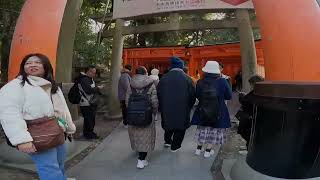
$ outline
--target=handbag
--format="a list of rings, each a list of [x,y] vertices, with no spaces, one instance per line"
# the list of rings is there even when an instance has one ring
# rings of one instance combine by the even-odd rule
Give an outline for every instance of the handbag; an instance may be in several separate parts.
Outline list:
[[[65,137],[63,128],[59,125],[59,118],[55,117],[45,117],[41,118],[27,121],[26,122],[28,128],[28,132],[29,132],[33,139],[33,143],[37,150],[37,152],[45,151],[63,144],[65,141]],[[53,106],[54,108],[53,98],[52,100],[52,95],[50,92],[50,98]]]
[[[45,117],[37,119],[34,120],[26,121],[28,129],[28,131],[32,137],[33,139],[33,143],[37,150],[37,152],[41,152],[58,146],[63,144],[65,142],[65,138],[63,129],[60,127],[56,118],[57,117]]]

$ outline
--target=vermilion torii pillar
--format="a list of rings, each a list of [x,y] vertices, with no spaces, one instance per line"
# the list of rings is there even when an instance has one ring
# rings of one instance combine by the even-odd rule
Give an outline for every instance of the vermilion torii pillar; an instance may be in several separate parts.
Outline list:
[[[253,0],[258,19],[261,29],[265,59],[266,80],[287,81],[298,81],[319,82],[320,78],[320,53],[319,49],[320,45],[320,9],[316,0],[305,1],[297,0]]]
[[[82,4],[82,0],[26,0],[26,1],[22,9],[18,20],[16,26],[13,38],[12,40],[8,76],[9,74],[9,80],[13,79],[18,73],[20,63],[23,57],[31,53],[42,53],[49,57],[50,60],[57,78],[57,82],[70,82],[71,80],[73,49],[73,45],[80,8]]]
[[[231,173],[232,180],[271,180],[280,178],[283,179],[312,179],[316,180],[320,179],[320,142],[319,144],[320,133],[319,129],[320,125],[320,59],[319,61],[320,53],[320,8],[318,2],[314,0],[305,1],[301,0],[253,0],[254,6],[256,11],[262,34],[262,40],[264,51],[266,82],[258,83],[255,87],[253,96],[250,97],[250,101],[254,104],[254,114],[250,141],[249,143],[248,154],[245,161],[240,158],[233,167]]]
[[[32,53],[40,53],[48,56],[54,69],[56,81],[60,83],[71,83],[73,52],[74,42],[76,29],[81,6],[82,4],[82,0],[26,0],[26,1],[22,9],[18,20],[16,26],[12,41],[11,47],[8,76],[9,74],[9,80],[15,78],[19,71],[19,67],[20,63],[25,56]],[[78,119],[77,111],[77,107],[69,105],[73,119]],[[64,84],[63,92],[68,92],[68,88],[71,84]]]

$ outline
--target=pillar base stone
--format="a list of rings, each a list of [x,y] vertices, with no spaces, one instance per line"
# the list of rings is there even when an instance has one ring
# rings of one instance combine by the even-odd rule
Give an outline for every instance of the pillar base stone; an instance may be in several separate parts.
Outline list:
[[[226,180],[230,178],[232,179],[230,180],[288,180],[290,179],[277,178],[265,175],[258,172],[251,168],[247,163],[245,159],[246,159],[246,156],[242,156],[233,164],[230,172],[229,173],[230,175]],[[318,178],[308,178],[308,180],[320,180],[320,177],[316,177]],[[298,180],[300,179],[295,179]],[[300,180],[302,180],[301,178]]]

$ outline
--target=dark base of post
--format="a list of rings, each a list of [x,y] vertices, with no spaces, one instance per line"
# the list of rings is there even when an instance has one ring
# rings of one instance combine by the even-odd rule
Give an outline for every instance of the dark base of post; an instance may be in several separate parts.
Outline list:
[[[255,95],[251,100],[255,105],[255,118],[254,118],[250,145],[249,146],[249,152],[246,161],[251,168],[260,173],[273,177],[288,179],[302,179],[320,177],[320,83],[308,83],[264,82],[256,85],[254,95]]]

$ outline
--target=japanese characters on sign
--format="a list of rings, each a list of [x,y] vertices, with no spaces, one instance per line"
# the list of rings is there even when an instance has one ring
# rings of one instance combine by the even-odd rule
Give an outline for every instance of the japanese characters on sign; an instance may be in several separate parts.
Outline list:
[[[249,9],[253,8],[253,4],[252,4],[251,0],[114,0],[113,18],[117,19],[118,18],[122,18],[136,16],[165,12],[185,10],[210,9],[225,9],[244,8]]]

